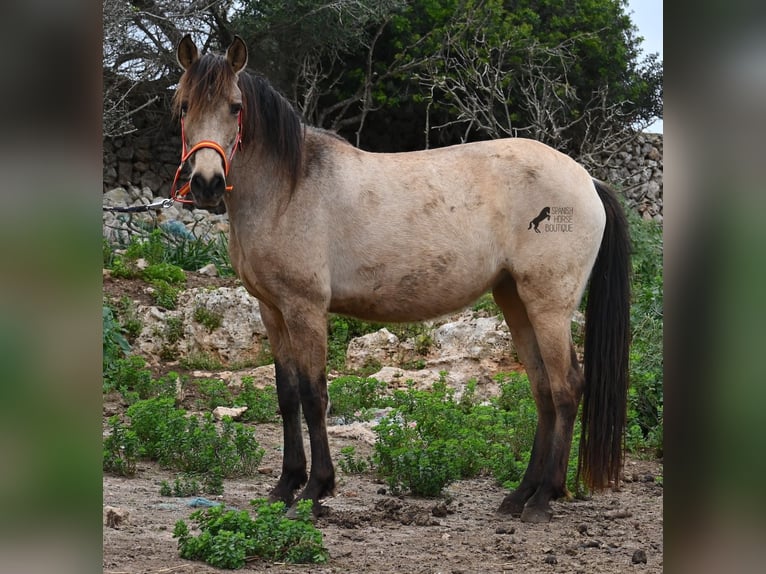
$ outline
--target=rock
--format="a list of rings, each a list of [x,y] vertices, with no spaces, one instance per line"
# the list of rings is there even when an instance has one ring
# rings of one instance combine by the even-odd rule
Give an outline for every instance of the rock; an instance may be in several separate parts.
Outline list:
[[[503,321],[496,317],[474,317],[473,312],[469,311],[462,314],[457,321],[447,323],[439,327],[434,331],[433,336],[441,357],[478,359],[490,356],[503,355],[507,353],[510,343],[510,335],[507,327]]]
[[[638,563],[647,564],[647,556],[644,550],[639,549],[634,552],[631,560],[633,564],[640,564]]]
[[[117,507],[107,506],[104,508],[105,512],[105,523],[107,527],[118,529],[122,524],[126,522],[129,516],[129,510]]]
[[[349,369],[356,370],[360,369],[374,362],[381,364],[394,362],[399,350],[399,340],[397,336],[384,328],[378,331],[361,336],[354,339],[349,343],[346,358],[346,364]]]
[[[214,277],[218,277],[218,271],[216,265],[213,263],[209,263],[198,270],[197,272],[202,275]]]
[[[558,563],[558,561],[555,555],[551,554],[547,554],[544,560],[545,564],[554,565]]]
[[[130,201],[130,194],[122,187],[118,187],[103,194],[103,204],[106,206],[126,206]]]
[[[257,300],[248,294],[244,287],[231,288],[223,287],[213,290],[195,288],[187,290],[179,300],[178,309],[162,312],[156,307],[137,306],[137,313],[145,317],[144,327],[135,344],[142,354],[158,359],[163,350],[168,344],[165,334],[169,320],[180,321],[181,338],[175,342],[178,353],[183,356],[194,354],[208,356],[225,364],[255,361],[266,336],[266,332],[260,314]],[[212,331],[194,319],[196,307],[202,307],[222,318],[220,326]]]
[[[220,421],[226,416],[230,417],[234,420],[239,420],[243,413],[248,410],[248,406],[236,407],[229,407],[219,406],[214,409],[212,413],[215,419]]]

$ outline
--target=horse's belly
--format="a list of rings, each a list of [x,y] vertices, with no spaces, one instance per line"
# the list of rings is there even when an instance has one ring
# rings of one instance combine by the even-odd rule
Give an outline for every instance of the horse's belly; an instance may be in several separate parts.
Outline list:
[[[384,269],[359,268],[354,281],[334,285],[330,311],[373,321],[407,322],[431,319],[460,309],[470,304],[491,286],[497,274],[487,270],[466,269],[458,266],[448,269],[448,262],[437,259],[434,264],[388,275],[383,274]]]

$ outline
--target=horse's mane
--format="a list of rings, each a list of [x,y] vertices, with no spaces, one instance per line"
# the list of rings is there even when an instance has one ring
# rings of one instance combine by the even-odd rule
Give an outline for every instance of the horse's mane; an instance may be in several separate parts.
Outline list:
[[[241,139],[244,150],[253,142],[258,142],[270,156],[294,189],[300,177],[303,164],[304,128],[299,115],[292,106],[265,78],[244,71],[239,74],[238,84],[243,96]],[[190,121],[210,111],[211,107],[229,94],[234,77],[234,72],[224,56],[205,54],[192,64],[181,77],[173,102],[174,111],[178,116],[184,103],[188,108],[188,116]]]

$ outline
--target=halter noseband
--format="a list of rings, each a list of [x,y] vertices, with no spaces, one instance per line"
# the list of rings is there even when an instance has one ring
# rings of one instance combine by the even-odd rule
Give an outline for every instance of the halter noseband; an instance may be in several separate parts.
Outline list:
[[[184,198],[190,191],[190,181],[185,183],[180,189],[177,189],[177,183],[181,172],[188,159],[197,151],[204,148],[212,149],[219,154],[223,162],[224,168],[224,176],[227,177],[232,160],[238,148],[241,147],[241,111],[239,111],[237,120],[238,126],[237,132],[232,150],[227,158],[224,148],[216,142],[209,140],[203,140],[197,143],[187,151],[187,147],[184,126],[184,120],[182,116],[181,121],[181,127],[182,147],[181,162],[177,170],[171,187],[170,196],[175,202],[191,204],[194,201]],[[226,191],[232,191],[234,186],[230,185],[225,187]]]

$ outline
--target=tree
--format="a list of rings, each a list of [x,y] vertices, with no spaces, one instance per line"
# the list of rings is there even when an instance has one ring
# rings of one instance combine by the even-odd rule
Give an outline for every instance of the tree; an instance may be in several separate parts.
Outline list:
[[[167,117],[168,106],[150,105],[170,99],[169,89],[178,78],[174,47],[184,33],[191,32],[205,50],[223,51],[236,33],[242,36],[250,48],[250,67],[263,74],[293,101],[309,123],[338,131],[368,149],[409,149],[506,136],[527,136],[546,142],[588,164],[605,148],[614,147],[651,119],[662,115],[662,65],[653,54],[640,61],[640,40],[625,10],[626,0],[324,0],[249,0],[133,0],[128,3],[104,0],[104,134],[109,137],[136,129],[134,119],[161,112]]]

